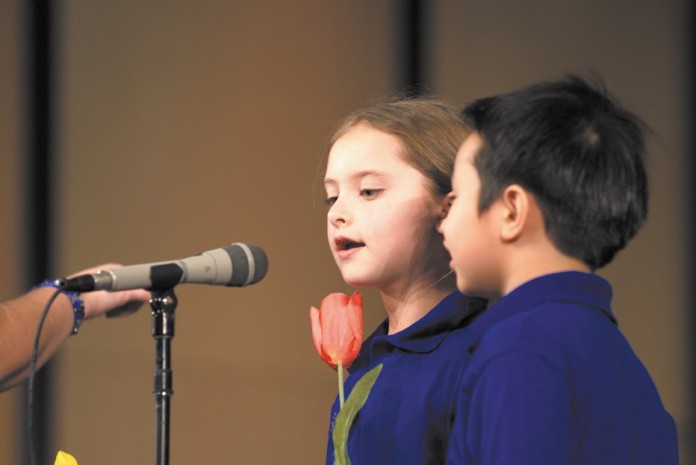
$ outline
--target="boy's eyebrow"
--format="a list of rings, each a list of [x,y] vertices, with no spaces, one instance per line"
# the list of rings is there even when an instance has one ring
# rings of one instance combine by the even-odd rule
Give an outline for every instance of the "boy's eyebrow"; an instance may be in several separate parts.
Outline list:
[[[386,172],[381,171],[377,170],[363,170],[365,171],[360,171],[353,174],[350,177],[351,180],[358,180],[364,178],[368,176],[383,177],[392,177],[392,175]],[[337,181],[332,178],[324,178],[324,185],[330,184],[332,185],[337,183]]]

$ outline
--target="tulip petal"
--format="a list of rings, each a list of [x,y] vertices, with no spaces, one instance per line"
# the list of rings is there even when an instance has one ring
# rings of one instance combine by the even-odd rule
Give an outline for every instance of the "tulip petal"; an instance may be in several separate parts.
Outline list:
[[[342,293],[331,293],[324,298],[318,310],[312,306],[310,310],[310,317],[312,324],[312,333],[315,347],[320,356],[327,364],[336,369],[338,364],[342,363],[344,367],[350,366],[357,356],[362,342],[362,312],[363,300],[361,295],[357,290],[350,298]]]
[[[354,337],[362,342],[363,330],[363,320],[362,316],[363,310],[363,296],[356,290],[349,302],[349,312],[348,321]]]
[[[322,350],[321,346],[322,340],[322,330],[321,326],[319,310],[315,307],[312,306],[310,309],[310,317],[312,332],[313,342],[316,350],[320,357],[322,356]]]
[[[362,345],[363,331],[363,321],[362,317],[363,307],[363,296],[357,291],[355,291],[348,302],[347,321],[348,326],[351,332],[351,343],[344,355],[344,365],[347,369],[350,367],[357,356]]]

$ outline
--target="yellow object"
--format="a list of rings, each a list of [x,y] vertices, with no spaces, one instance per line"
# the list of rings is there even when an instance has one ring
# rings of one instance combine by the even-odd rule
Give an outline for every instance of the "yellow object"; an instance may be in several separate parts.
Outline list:
[[[54,465],[78,465],[78,463],[75,458],[71,455],[67,453],[62,451],[58,451]]]

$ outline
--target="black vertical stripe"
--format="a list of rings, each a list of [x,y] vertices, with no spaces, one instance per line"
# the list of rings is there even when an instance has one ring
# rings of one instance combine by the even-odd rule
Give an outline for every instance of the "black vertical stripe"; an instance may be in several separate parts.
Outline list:
[[[686,131],[686,154],[685,161],[687,165],[684,171],[688,177],[683,181],[690,187],[687,207],[686,211],[690,212],[687,216],[687,247],[686,256],[691,258],[686,264],[687,283],[694,283],[696,279],[696,216],[692,213],[696,211],[696,185],[693,181],[696,176],[696,160],[694,156],[696,152],[696,134],[693,130],[696,120],[696,26],[696,2],[686,2],[687,14],[691,19],[688,23],[687,44],[689,60],[687,84],[688,99],[691,103],[687,108],[686,112],[687,124],[683,127],[692,129]],[[688,391],[692,395],[690,404],[692,411],[685,416],[692,419],[687,427],[690,431],[686,434],[696,440],[696,424],[693,419],[696,415],[696,344],[693,338],[689,338],[690,349],[688,353],[690,358],[687,362],[690,367],[688,379]],[[696,333],[696,316],[694,316],[693,307],[696,300],[696,286],[691,285],[687,298],[688,305],[686,313],[690,319],[691,334]],[[691,445],[686,458],[693,463],[696,458],[696,446]],[[686,440],[692,445],[693,441]]]
[[[400,41],[402,45],[400,52],[401,56],[400,63],[400,91],[404,96],[415,97],[423,94],[427,86],[425,81],[424,58],[426,38],[425,17],[426,10],[423,0],[405,0],[396,2],[401,11]]]
[[[23,4],[23,102],[23,201],[23,279],[26,289],[48,277],[52,269],[50,248],[52,235],[52,160],[53,138],[52,109],[53,12],[54,1],[30,0]],[[51,445],[51,422],[53,409],[52,394],[53,364],[49,362],[35,377],[32,421],[34,434],[34,456],[37,464],[53,463],[55,451]],[[29,464],[31,455],[29,448],[32,444],[26,434],[29,419],[26,414],[27,392],[25,387],[23,402],[23,422],[22,435],[25,439],[20,459],[22,464]]]

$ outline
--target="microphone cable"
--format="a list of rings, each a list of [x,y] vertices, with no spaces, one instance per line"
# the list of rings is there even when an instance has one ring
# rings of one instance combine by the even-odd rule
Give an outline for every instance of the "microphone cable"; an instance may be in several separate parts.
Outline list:
[[[37,327],[32,349],[29,368],[28,389],[26,410],[27,420],[27,424],[28,446],[31,465],[36,465],[35,449],[36,445],[33,428],[34,390],[34,383],[39,347],[39,342],[42,329],[49,310],[51,306],[57,297],[62,291],[61,289],[56,289],[43,308]]]

